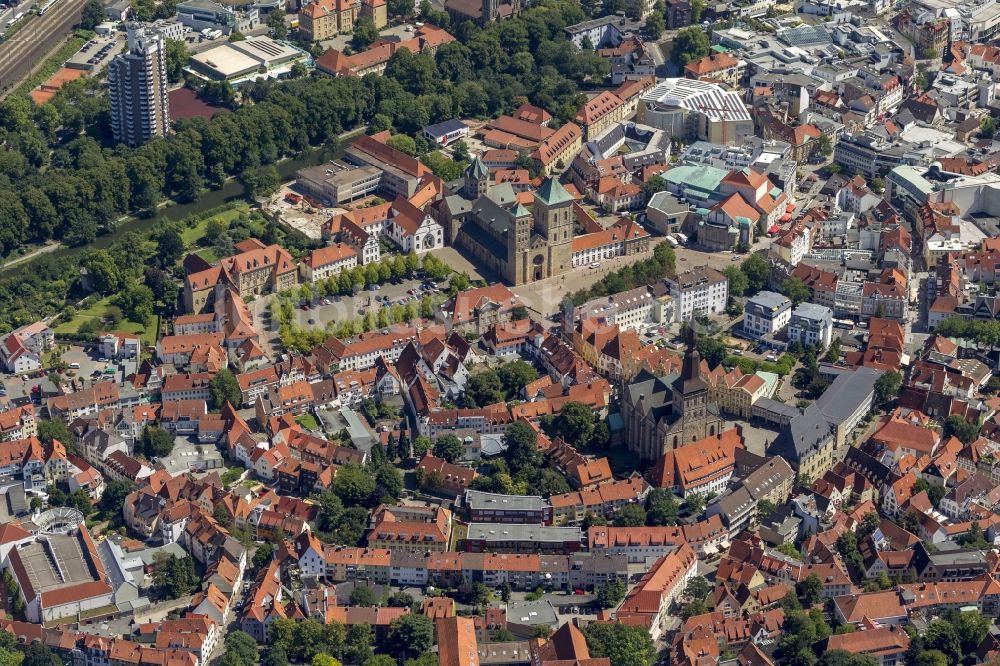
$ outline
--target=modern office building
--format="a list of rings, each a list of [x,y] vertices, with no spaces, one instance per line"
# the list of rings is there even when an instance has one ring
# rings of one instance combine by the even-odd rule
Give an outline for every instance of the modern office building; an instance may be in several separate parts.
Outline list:
[[[193,31],[200,32],[207,29],[212,30],[219,30],[226,35],[236,32],[247,33],[260,25],[262,7],[255,5],[244,7],[245,11],[241,11],[232,3],[221,4],[212,0],[183,0],[176,5],[177,17],[178,21]]]
[[[127,31],[128,50],[111,61],[108,72],[112,130],[116,141],[125,143],[131,147],[141,145],[153,137],[166,135],[169,128],[165,42],[161,33],[147,29],[139,24],[129,24]]]
[[[684,78],[667,78],[641,94],[637,110],[636,121],[665,131],[672,137],[678,137],[693,141],[697,140],[726,145],[742,144],[746,139],[754,135],[752,117],[739,94],[718,83]]]

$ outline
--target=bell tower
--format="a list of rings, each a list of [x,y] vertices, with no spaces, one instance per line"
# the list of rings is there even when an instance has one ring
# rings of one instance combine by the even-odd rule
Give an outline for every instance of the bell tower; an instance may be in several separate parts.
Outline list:
[[[508,281],[516,285],[527,281],[526,264],[531,235],[532,223],[531,213],[522,204],[518,203],[511,212],[513,219],[512,228],[508,231],[507,240]]]
[[[482,10],[481,21],[484,25],[489,22],[496,20],[499,13],[499,0],[482,0]]]
[[[475,200],[487,194],[489,189],[489,170],[477,155],[466,169],[464,179],[463,193],[466,198],[471,200]]]
[[[572,269],[573,211],[572,206],[574,199],[555,178],[550,177],[544,181],[535,193],[534,210],[535,230],[546,240],[547,250],[547,277],[564,273]]]
[[[686,419],[705,419],[708,402],[708,385],[701,376],[701,362],[700,355],[697,349],[697,334],[695,328],[695,321],[688,322],[687,343],[687,348],[684,356],[681,375],[672,383],[673,401],[673,410]]]

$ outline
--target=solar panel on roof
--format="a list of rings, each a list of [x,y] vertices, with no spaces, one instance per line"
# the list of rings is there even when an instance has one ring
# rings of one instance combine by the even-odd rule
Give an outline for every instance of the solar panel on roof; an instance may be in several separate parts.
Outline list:
[[[801,46],[825,44],[831,42],[830,36],[823,27],[815,26],[798,26],[800,27],[784,29],[778,32],[778,37],[791,46]]]

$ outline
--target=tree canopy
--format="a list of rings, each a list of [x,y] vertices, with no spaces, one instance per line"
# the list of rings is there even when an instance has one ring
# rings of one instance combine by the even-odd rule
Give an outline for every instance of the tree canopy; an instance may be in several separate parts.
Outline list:
[[[193,558],[189,555],[179,558],[163,551],[154,556],[152,579],[154,587],[158,596],[167,599],[175,599],[194,591],[201,582],[195,570]]]
[[[644,627],[614,623],[591,623],[583,630],[592,658],[609,657],[614,666],[651,666],[655,662],[656,652],[648,632]]]
[[[698,26],[691,26],[679,30],[674,37],[671,52],[671,59],[684,66],[709,54],[711,42],[707,33]]]
[[[783,281],[781,289],[782,294],[792,301],[793,307],[810,299],[810,292],[807,286],[799,279],[795,277],[788,277]]]
[[[971,422],[962,416],[953,414],[946,418],[944,425],[944,436],[949,437],[953,436],[956,437],[965,444],[969,444],[979,437],[980,428],[978,423]]]
[[[221,409],[228,401],[235,407],[243,403],[242,394],[239,384],[234,375],[228,368],[222,368],[216,372],[210,381],[209,388],[212,404],[215,409]]]
[[[752,254],[742,262],[741,269],[747,279],[746,295],[750,296],[754,295],[765,288],[768,282],[770,271],[770,267],[764,257],[758,254]]]
[[[349,464],[341,467],[334,478],[332,490],[340,499],[344,506],[351,507],[369,505],[376,489],[376,480],[368,471],[357,465]]]
[[[80,27],[85,30],[91,30],[100,23],[104,21],[104,8],[100,0],[88,0],[83,7],[79,24]]]
[[[875,387],[875,401],[878,406],[884,406],[893,400],[899,392],[902,384],[902,377],[898,372],[890,370],[886,372],[876,380]]]
[[[505,442],[506,446],[505,457],[512,472],[516,474],[522,469],[537,468],[541,461],[541,455],[537,446],[537,435],[533,429],[524,422],[518,421],[508,426],[505,432]]]
[[[143,450],[147,458],[162,457],[168,456],[172,452],[174,444],[174,438],[170,433],[158,426],[147,426],[143,428],[142,439]]]
[[[678,505],[672,494],[669,490],[658,488],[652,488],[646,498],[647,524],[653,526],[671,526],[676,524],[679,511]]]
[[[433,624],[429,617],[421,614],[407,614],[391,622],[387,637],[387,642],[391,654],[398,655],[408,658],[416,658],[429,651],[433,644],[434,636],[434,629]]]
[[[462,458],[464,454],[464,448],[461,441],[454,434],[446,434],[437,438],[433,446],[433,452],[436,457],[441,458],[451,463],[456,462]]]

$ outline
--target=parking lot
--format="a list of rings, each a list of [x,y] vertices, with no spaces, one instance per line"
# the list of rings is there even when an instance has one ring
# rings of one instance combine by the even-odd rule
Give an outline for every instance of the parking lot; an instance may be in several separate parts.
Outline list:
[[[341,322],[364,317],[369,310],[374,311],[400,303],[413,303],[419,308],[421,297],[426,294],[440,300],[446,296],[447,282],[439,286],[437,292],[425,290],[421,279],[404,280],[397,284],[388,283],[369,289],[364,289],[353,296],[330,296],[322,298],[314,297],[307,303],[300,303],[294,312],[294,320],[303,329],[329,329]],[[255,299],[250,305],[258,329],[262,334],[262,346],[270,353],[280,353],[281,349],[277,340],[279,323],[271,319],[269,308],[273,295]]]
[[[89,72],[96,72],[108,64],[115,54],[120,53],[126,42],[126,38],[122,33],[114,32],[108,37],[96,37],[87,42],[80,50],[66,61],[65,66],[72,69],[79,69]]]
[[[99,347],[86,348],[80,345],[57,345],[62,362],[68,367],[63,374],[63,380],[78,380],[89,386],[93,382],[111,380],[121,382],[137,371],[138,361],[134,360],[118,362],[102,358]],[[29,374],[17,375],[7,373],[1,374],[3,386],[0,390],[0,398],[16,399],[29,396],[35,386],[40,386],[46,379],[46,375],[37,371]]]
[[[384,307],[389,307],[402,301],[413,302],[419,307],[421,295],[432,295],[439,301],[447,296],[447,282],[438,285],[438,293],[422,290],[423,279],[410,279],[395,283],[388,282],[372,289],[364,289],[354,296],[329,296],[322,298],[314,296],[306,305],[307,309],[300,307],[295,310],[295,321],[300,327],[309,329],[320,328],[365,316],[370,309],[375,312]],[[269,307],[274,295],[269,294],[257,298],[249,304],[255,324],[268,340],[262,340],[265,351],[274,352],[281,351],[276,346],[279,323],[271,321]],[[465,274],[472,280],[493,281],[493,277],[480,271],[453,247],[442,247],[430,252],[443,261],[456,272]]]

